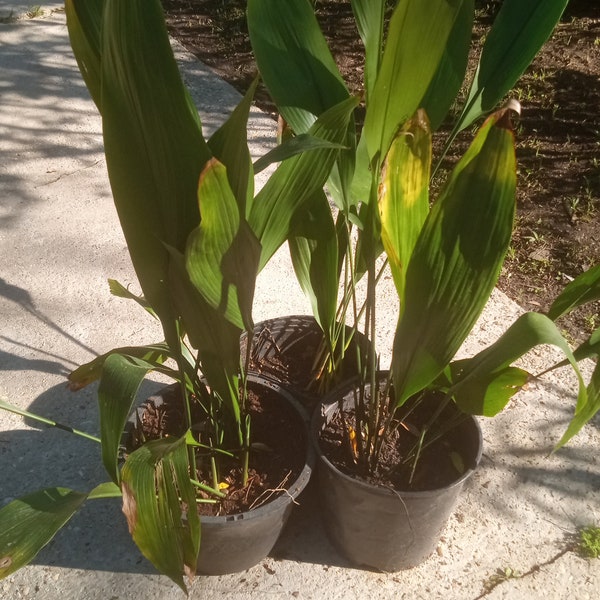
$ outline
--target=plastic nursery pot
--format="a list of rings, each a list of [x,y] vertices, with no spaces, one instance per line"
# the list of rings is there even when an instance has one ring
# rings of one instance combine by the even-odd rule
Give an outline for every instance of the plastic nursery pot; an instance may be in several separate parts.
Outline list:
[[[293,407],[298,429],[306,431],[306,452],[303,467],[298,477],[289,485],[287,492],[256,508],[242,513],[222,516],[201,516],[201,541],[198,562],[198,573],[209,575],[218,575],[243,571],[256,565],[267,556],[275,544],[289,517],[297,498],[308,484],[314,465],[314,451],[308,435],[308,419],[306,411],[290,393],[274,382],[268,381],[254,375],[249,375],[247,380],[258,386],[262,386],[279,395],[282,402],[287,402]],[[164,388],[159,394],[149,398],[130,418],[125,434],[130,443],[135,437],[136,423],[141,419],[144,410],[153,410],[163,414],[165,402],[164,396],[177,390],[177,385]]]
[[[317,372],[315,362],[323,337],[323,332],[314,317],[306,315],[290,315],[267,320],[257,323],[254,328],[249,371],[267,379],[276,382],[293,393],[310,413],[323,397],[316,386]],[[340,376],[342,383],[357,375],[356,352],[349,349],[346,353]],[[241,339],[242,356],[246,355],[247,334],[243,333]],[[355,339],[359,339],[361,344],[367,344],[366,339],[362,333],[358,332]],[[347,333],[351,331],[348,326]]]
[[[482,451],[482,436],[480,427],[474,417],[469,417],[458,426],[457,435],[460,440],[460,451],[466,470],[453,481],[443,487],[421,491],[402,491],[373,485],[338,470],[323,452],[319,444],[320,434],[338,410],[338,398],[333,393],[326,398],[321,411],[314,411],[311,426],[311,436],[317,453],[317,481],[323,521],[328,536],[339,552],[355,565],[391,572],[411,568],[420,564],[435,550],[442,532],[452,512],[459,494],[479,463]],[[356,386],[348,386],[340,392],[344,408],[354,407],[353,392]]]

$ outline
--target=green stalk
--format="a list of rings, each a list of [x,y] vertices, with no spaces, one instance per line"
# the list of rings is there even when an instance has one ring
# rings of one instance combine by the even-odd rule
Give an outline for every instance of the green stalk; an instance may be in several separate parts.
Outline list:
[[[60,423],[21,409],[15,406],[11,405],[0,399],[0,408],[21,416],[32,419],[50,426],[79,436],[98,443],[101,443],[100,438],[73,428],[69,426]]]

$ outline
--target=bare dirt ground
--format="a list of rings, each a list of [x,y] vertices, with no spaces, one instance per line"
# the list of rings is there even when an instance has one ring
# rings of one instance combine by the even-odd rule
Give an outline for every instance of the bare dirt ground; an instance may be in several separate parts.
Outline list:
[[[500,289],[526,309],[545,311],[566,283],[586,269],[600,261],[600,2],[596,0],[571,0],[555,32],[510,95],[520,100],[524,111],[517,129],[519,172],[517,215],[513,240],[499,283]],[[246,0],[163,0],[170,33],[190,51],[240,91],[246,91],[256,72],[245,23]],[[362,84],[362,46],[355,28],[349,2],[342,0],[317,0],[316,5],[317,16],[341,72],[352,91],[359,92]],[[596,303],[565,318],[561,325],[574,342],[600,325],[600,306]],[[499,3],[490,0],[477,2],[476,23],[473,36],[474,56],[485,37]],[[275,114],[266,90],[259,89],[256,101],[261,108]],[[456,160],[468,140],[467,136],[455,145],[455,152],[446,159],[446,167]]]

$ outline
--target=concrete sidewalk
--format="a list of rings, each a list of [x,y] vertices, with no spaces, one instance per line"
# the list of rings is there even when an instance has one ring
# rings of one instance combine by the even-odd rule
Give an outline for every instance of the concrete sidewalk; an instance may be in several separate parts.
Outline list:
[[[115,346],[158,341],[161,330],[133,303],[111,297],[106,281],[110,277],[137,286],[113,206],[103,156],[100,118],[86,91],[70,49],[64,16],[59,3],[47,3],[41,17],[5,23],[3,17],[25,13],[27,2],[0,2],[0,397],[90,433],[98,432],[94,387],[72,395],[65,387],[65,375],[79,364]],[[248,572],[226,576],[197,578],[191,589],[191,598],[261,599],[265,598],[336,599],[375,598],[438,599],[595,599],[600,589],[600,560],[588,561],[565,549],[569,534],[584,524],[600,524],[600,422],[597,418],[564,451],[547,456],[568,422],[574,405],[572,376],[565,371],[520,394],[505,412],[493,420],[482,420],[485,444],[483,463],[462,495],[436,553],[418,568],[401,573],[383,574],[351,568],[325,539],[312,490],[307,491],[271,556]],[[132,543],[117,500],[91,502],[30,565],[0,583],[1,599],[36,598],[47,600],[184,598],[182,592],[167,578],[157,574]],[[97,445],[56,430],[48,430],[0,411],[0,504],[41,487],[59,485],[85,491],[105,479]],[[178,47],[177,54],[186,82],[191,87],[209,135],[239,99],[239,94]],[[293,277],[285,251],[262,273],[256,295],[256,320],[287,314],[310,312]],[[470,354],[496,338],[521,311],[501,293],[496,293],[462,353]],[[274,124],[257,110],[252,115],[252,150],[257,156],[273,143]],[[390,343],[395,320],[394,293],[383,293],[387,317],[378,347]],[[546,350],[528,357],[526,367],[536,373],[555,361],[557,354]],[[507,578],[484,595],[508,568],[522,577]]]

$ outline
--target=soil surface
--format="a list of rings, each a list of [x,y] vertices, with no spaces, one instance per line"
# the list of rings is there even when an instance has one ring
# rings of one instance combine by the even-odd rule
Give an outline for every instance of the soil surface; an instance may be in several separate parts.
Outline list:
[[[519,98],[523,111],[517,130],[518,186],[517,215],[513,240],[499,283],[500,288],[525,309],[545,311],[567,283],[583,271],[600,261],[600,75],[600,3],[587,0],[572,0],[556,30],[509,96]],[[246,90],[257,72],[245,24],[246,0],[163,0],[169,32],[202,61],[241,92]],[[315,11],[333,55],[351,91],[360,92],[362,84],[362,46],[355,28],[348,0],[317,0]],[[565,317],[560,323],[573,342],[580,340],[600,325],[600,305],[596,303]],[[474,58],[492,22],[499,1],[478,1],[473,38]],[[274,107],[265,89],[259,88],[256,103],[275,117]],[[458,139],[445,164],[446,168],[456,161],[468,142],[468,138]],[[442,127],[435,148],[440,148],[447,130]]]
[[[322,452],[338,470],[352,477],[356,477],[375,485],[394,488],[398,491],[422,491],[442,488],[457,480],[469,469],[475,469],[478,434],[472,420],[461,413],[451,403],[444,408],[423,438],[423,447],[417,451],[418,443],[425,426],[440,407],[440,398],[431,393],[417,402],[409,401],[399,409],[379,451],[375,469],[369,469],[361,457],[365,456],[365,445],[357,441],[355,431],[366,429],[356,425],[356,413],[351,395],[349,404],[343,414],[336,410],[333,416],[322,431],[319,442]],[[447,425],[450,429],[444,433],[439,429]]]
[[[237,514],[257,507],[285,493],[301,473],[306,459],[307,440],[306,429],[298,412],[279,395],[268,388],[250,383],[248,392],[252,442],[249,463],[249,476],[247,485],[242,485],[242,471],[239,459],[220,457],[218,461],[219,471],[219,482],[226,497],[215,503],[200,503],[197,508],[202,515],[228,515]],[[183,405],[178,387],[171,385],[161,398],[150,399],[144,407],[138,410],[139,420],[137,427],[129,425],[124,443],[126,451],[130,452],[146,441],[169,436],[181,437],[187,428]],[[196,456],[198,468],[197,480],[211,486],[209,455],[199,449]],[[202,409],[195,402],[192,406],[193,433],[197,439],[205,429]],[[208,499],[210,495],[199,490],[199,498]]]

